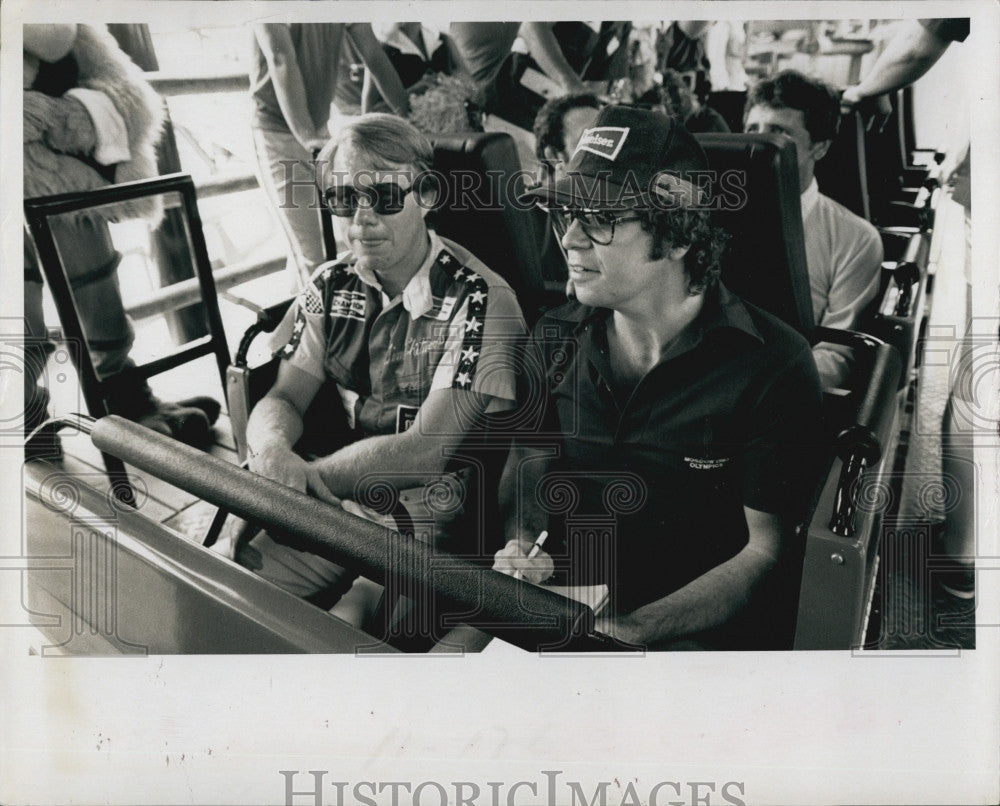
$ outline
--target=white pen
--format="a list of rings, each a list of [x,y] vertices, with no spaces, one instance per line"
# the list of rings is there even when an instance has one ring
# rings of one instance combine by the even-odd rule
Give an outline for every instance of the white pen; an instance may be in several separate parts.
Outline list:
[[[526,555],[528,559],[535,557],[541,550],[548,536],[548,530],[543,530],[533,544],[527,555]],[[517,579],[523,579],[523,572],[520,570],[515,570],[513,577]]]

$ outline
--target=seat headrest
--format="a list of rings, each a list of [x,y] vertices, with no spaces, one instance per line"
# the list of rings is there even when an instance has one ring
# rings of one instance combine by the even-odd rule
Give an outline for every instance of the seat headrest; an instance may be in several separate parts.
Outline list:
[[[794,143],[784,136],[761,134],[713,134],[695,135],[707,155],[713,175],[713,215],[717,224],[727,231],[731,237],[723,257],[722,280],[729,289],[744,299],[778,317],[811,340],[814,323],[804,243],[798,176]]]

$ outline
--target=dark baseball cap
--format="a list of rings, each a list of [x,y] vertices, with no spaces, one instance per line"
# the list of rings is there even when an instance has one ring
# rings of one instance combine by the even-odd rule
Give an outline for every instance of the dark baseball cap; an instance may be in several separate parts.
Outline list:
[[[593,126],[585,130],[561,178],[531,189],[524,196],[554,206],[603,209],[630,209],[640,207],[662,209],[679,206],[697,206],[705,194],[691,178],[693,172],[706,176],[708,164],[704,151],[683,125],[662,112],[623,106],[608,106],[601,110]]]

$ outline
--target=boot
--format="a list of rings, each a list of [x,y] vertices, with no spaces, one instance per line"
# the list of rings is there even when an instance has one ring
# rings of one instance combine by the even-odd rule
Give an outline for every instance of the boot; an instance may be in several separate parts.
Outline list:
[[[157,432],[193,446],[203,448],[208,447],[213,441],[211,426],[218,418],[221,407],[219,403],[211,398],[202,396],[175,403],[161,400],[155,396],[146,382],[138,377],[136,373],[127,370],[105,380],[105,388],[111,411]]]

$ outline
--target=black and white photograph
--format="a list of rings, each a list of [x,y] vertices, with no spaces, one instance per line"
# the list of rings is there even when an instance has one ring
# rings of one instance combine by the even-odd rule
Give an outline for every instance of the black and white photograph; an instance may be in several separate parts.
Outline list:
[[[1000,6],[995,2],[583,2],[139,0],[8,1],[0,12],[0,499],[7,521],[0,531],[0,802],[7,804],[255,804],[335,806],[745,806],[795,804],[991,804],[1000,800],[1000,203]]]

